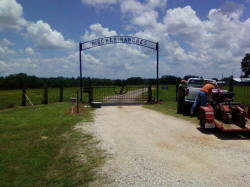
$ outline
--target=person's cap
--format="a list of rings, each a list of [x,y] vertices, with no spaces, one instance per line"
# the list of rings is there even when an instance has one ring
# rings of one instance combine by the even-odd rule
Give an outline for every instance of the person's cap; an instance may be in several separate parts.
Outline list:
[[[212,84],[216,86],[217,86],[217,84],[215,80],[212,80],[208,82]]]

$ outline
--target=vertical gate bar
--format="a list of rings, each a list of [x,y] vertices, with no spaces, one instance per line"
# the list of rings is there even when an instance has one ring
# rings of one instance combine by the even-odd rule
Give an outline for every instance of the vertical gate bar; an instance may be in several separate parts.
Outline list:
[[[157,41],[156,45],[157,55],[157,104],[159,100],[159,79],[158,81],[159,77],[158,78],[159,70],[159,66],[158,68],[159,64],[159,44]]]
[[[80,68],[80,100],[82,103],[82,93],[83,89],[82,76],[82,68],[81,55],[82,47],[82,43],[79,43],[79,54]]]

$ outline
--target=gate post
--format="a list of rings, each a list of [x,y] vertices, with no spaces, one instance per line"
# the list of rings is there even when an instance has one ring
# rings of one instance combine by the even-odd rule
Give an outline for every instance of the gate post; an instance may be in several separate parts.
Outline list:
[[[148,87],[148,98],[147,102],[150,103],[152,103],[152,88],[151,83]]]
[[[82,64],[81,60],[82,62],[81,58],[82,44],[83,43],[79,43],[79,54],[80,68],[80,100],[82,103],[82,95],[83,89],[82,74]]]
[[[91,80],[89,82],[88,88],[89,98],[88,103],[90,103],[90,105],[93,101],[93,90]]]
[[[159,76],[158,78],[159,72],[159,44],[157,41],[156,45],[157,55],[157,104],[159,100]]]

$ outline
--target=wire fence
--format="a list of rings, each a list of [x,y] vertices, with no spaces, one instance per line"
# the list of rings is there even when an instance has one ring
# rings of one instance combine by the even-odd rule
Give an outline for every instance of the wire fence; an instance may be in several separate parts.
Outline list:
[[[234,101],[240,102],[242,104],[246,106],[250,106],[250,85],[233,85],[233,89],[231,90],[234,94]],[[230,90],[230,86],[229,85],[225,85],[221,87],[226,90]]]
[[[22,104],[23,94],[23,90],[0,90],[0,109],[10,108],[23,105]],[[62,99],[60,99],[60,88],[47,88],[48,92],[47,93],[48,97],[47,98],[47,103],[66,102],[71,102],[71,99],[77,97],[77,91],[80,88],[76,87],[72,87],[70,88],[63,88]],[[45,89],[25,89],[25,100],[26,106],[43,104],[44,100]],[[88,95],[87,93],[83,93],[83,102],[87,102],[88,100]]]
[[[78,90],[80,94],[80,87],[60,88],[46,88],[41,89],[36,89],[14,90],[0,90],[0,109],[10,108],[18,106],[24,106],[46,104],[60,102],[72,102],[72,100],[76,100]],[[101,87],[96,86],[92,88],[92,99],[90,99],[89,88],[87,87],[83,89],[82,98],[82,103],[87,103],[93,101],[109,102],[114,101],[119,101],[122,103],[125,101],[135,101],[141,103],[147,102],[148,94],[148,88],[145,86],[125,86],[123,90],[121,86],[105,86]],[[155,100],[155,89],[154,87],[151,96],[152,100]]]

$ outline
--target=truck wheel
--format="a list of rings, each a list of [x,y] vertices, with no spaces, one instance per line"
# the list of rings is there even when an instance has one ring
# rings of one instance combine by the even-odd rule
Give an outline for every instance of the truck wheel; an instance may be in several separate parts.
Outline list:
[[[200,128],[203,130],[205,130],[205,126],[206,120],[205,113],[206,112],[202,111],[200,113]]]

